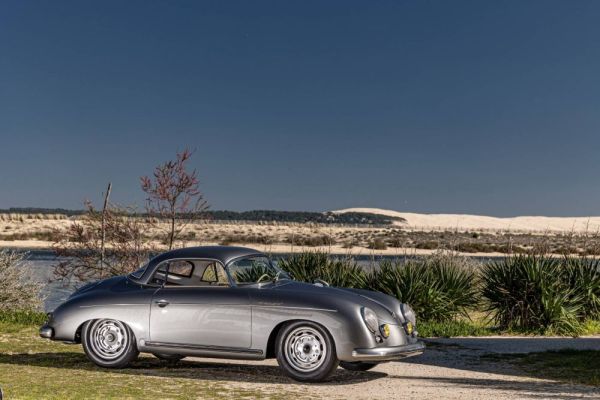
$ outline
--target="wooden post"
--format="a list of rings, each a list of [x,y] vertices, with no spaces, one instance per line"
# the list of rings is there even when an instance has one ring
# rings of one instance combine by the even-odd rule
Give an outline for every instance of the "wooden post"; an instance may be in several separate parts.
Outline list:
[[[105,262],[105,250],[106,228],[106,212],[108,204],[108,201],[110,194],[112,186],[110,182],[109,182],[104,198],[103,208],[102,209],[101,244],[101,252],[100,256],[101,270],[105,269],[104,268]]]

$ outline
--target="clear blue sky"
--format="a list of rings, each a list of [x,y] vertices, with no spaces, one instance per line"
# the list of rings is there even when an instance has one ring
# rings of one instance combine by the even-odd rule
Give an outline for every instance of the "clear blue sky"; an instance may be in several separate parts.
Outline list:
[[[326,210],[354,206],[367,206],[419,212],[453,212],[498,215],[600,215],[600,1],[211,1],[5,1],[0,2],[0,207],[23,206],[80,208],[83,198],[98,200],[108,180],[113,182],[116,202],[144,204],[138,178],[185,146],[198,149],[193,159],[212,209]]]

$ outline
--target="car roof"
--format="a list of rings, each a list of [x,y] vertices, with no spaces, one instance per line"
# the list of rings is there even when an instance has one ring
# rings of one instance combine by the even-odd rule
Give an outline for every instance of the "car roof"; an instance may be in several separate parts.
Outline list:
[[[240,257],[254,255],[264,255],[260,251],[250,248],[231,246],[199,246],[197,247],[190,247],[173,250],[160,254],[151,260],[150,264],[155,265],[165,260],[177,258],[205,258],[219,260],[224,266],[232,260]]]

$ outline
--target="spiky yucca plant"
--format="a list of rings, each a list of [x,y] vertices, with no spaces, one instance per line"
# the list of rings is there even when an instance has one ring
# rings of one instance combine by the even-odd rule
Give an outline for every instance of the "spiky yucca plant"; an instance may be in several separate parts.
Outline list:
[[[573,289],[574,294],[581,303],[580,315],[581,319],[592,319],[596,320],[600,319],[600,261],[596,259],[590,259],[583,257],[566,257],[563,259],[564,267],[561,272],[564,281],[569,287]]]
[[[326,253],[320,252],[304,252],[279,261],[279,266],[284,270],[290,273],[297,280],[312,283],[318,279],[324,280],[332,286],[340,287],[361,288],[365,288],[365,271],[350,258],[331,258]]]
[[[367,288],[385,293],[394,296],[403,302],[409,303],[422,320],[431,321],[448,321],[459,315],[467,316],[469,310],[477,306],[478,300],[477,279],[473,262],[450,253],[437,253],[433,255],[395,263],[385,260],[380,263],[380,267],[370,272],[367,277]]]
[[[528,255],[520,255],[487,264],[482,271],[482,294],[486,302],[486,308],[492,318],[503,329],[536,330],[542,332],[550,332],[576,335],[581,329],[579,321],[581,317],[583,298],[565,277],[565,265],[558,259],[544,256]]]

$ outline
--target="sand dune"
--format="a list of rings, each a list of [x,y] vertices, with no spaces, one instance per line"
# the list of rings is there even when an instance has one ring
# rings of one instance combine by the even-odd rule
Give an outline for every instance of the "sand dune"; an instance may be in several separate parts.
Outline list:
[[[600,217],[556,217],[534,216],[524,216],[505,218],[463,214],[420,214],[373,208],[349,208],[333,211],[334,213],[355,212],[370,213],[403,218],[406,222],[398,221],[394,223],[407,228],[422,229],[438,229],[449,230],[456,229],[479,230],[502,230],[536,232],[585,232],[596,233],[600,231]]]

